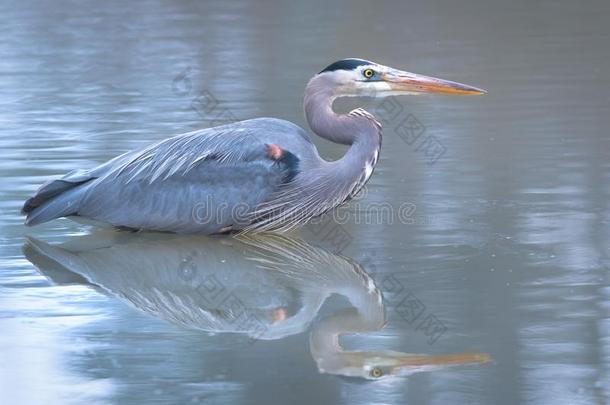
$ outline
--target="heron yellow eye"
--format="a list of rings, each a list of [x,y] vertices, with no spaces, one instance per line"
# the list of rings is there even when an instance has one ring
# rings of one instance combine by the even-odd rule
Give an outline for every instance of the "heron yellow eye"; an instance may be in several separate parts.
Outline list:
[[[381,377],[383,374],[383,373],[380,368],[376,367],[372,369],[371,368],[370,374],[372,377],[377,378]]]
[[[363,72],[364,77],[369,78],[373,77],[373,76],[375,72],[371,69],[365,69]]]

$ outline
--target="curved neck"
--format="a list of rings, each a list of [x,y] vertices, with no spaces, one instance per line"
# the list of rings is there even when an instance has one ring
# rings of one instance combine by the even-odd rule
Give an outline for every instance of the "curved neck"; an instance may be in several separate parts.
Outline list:
[[[338,114],[333,111],[332,106],[334,99],[341,95],[338,87],[328,76],[318,75],[311,79],[305,90],[304,101],[304,111],[310,127],[318,136],[339,144],[351,145],[346,154],[340,159],[320,166],[321,173],[317,178],[327,178],[322,183],[328,197],[325,204],[319,204],[322,210],[317,215],[346,201],[358,192],[370,178],[378,159],[381,142],[381,126],[372,115],[361,109],[354,110],[347,114]]]
[[[357,144],[363,147],[378,149],[381,138],[381,126],[372,115],[360,109],[355,110],[347,114],[338,114],[333,111],[332,105],[337,96],[337,86],[324,76],[316,76],[310,80],[305,90],[304,101],[305,116],[312,131],[321,137],[336,143],[347,145]]]

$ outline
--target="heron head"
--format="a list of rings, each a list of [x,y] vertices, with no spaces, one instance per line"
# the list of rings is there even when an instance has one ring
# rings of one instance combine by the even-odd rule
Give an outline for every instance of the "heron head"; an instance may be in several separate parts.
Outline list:
[[[395,95],[416,95],[430,93],[449,95],[479,95],[486,94],[485,90],[459,83],[421,75],[403,71],[362,59],[350,58],[338,61],[328,66],[317,75],[322,77],[331,82],[336,89],[336,96],[340,97],[361,96],[384,97]]]

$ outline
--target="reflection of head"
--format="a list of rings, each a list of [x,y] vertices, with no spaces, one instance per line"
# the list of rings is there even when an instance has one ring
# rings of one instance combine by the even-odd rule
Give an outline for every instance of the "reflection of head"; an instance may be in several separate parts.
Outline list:
[[[362,333],[378,331],[381,327],[375,324],[373,319],[367,320],[363,314],[354,308],[350,308],[336,313],[322,321],[318,327],[313,330],[310,339],[310,349],[320,371],[350,377],[356,377],[374,380],[391,377],[404,376],[423,371],[450,366],[485,362],[489,360],[489,355],[480,353],[464,353],[434,356],[404,353],[393,351],[350,351],[344,350],[339,341],[341,335],[352,333]]]

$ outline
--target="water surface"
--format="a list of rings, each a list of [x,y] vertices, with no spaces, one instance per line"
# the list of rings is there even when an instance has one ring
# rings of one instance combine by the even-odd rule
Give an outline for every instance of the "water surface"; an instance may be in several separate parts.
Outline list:
[[[39,1],[0,4],[4,41],[0,41],[0,205],[0,402],[9,404],[270,403],[421,404],[610,403],[609,208],[610,172],[610,60],[608,56],[610,5],[606,2],[443,2],[318,2],[277,4],[269,2],[138,2],[134,4],[64,1],[53,5]],[[202,304],[168,274],[173,267],[182,283],[198,271],[208,271],[211,262],[193,267],[193,252],[161,241],[161,274],[132,255],[97,256],[97,265],[76,266],[65,258],[49,262],[26,241],[26,235],[43,244],[81,247],[83,238],[93,239],[103,253],[129,245],[125,240],[103,243],[89,227],[61,219],[32,229],[23,227],[19,206],[41,183],[74,168],[89,168],[123,152],[180,132],[258,116],[281,117],[306,127],[300,103],[305,82],[330,62],[349,56],[365,57],[398,68],[467,83],[489,90],[488,96],[473,98],[418,97],[361,102],[384,123],[384,142],[380,162],[364,194],[343,210],[345,222],[323,221],[290,236],[309,247],[291,259],[332,275],[344,264],[356,281],[372,279],[374,286],[340,290],[341,282],[316,281],[326,293],[289,332],[265,340],[260,333],[210,333],[200,322]],[[385,314],[387,325],[341,338],[346,350],[393,351],[424,354],[489,353],[492,362],[434,369],[399,378],[370,381],[321,372],[309,345],[313,333],[328,320],[355,308],[374,308],[369,314]],[[307,296],[300,287],[279,279],[229,278],[222,284],[271,326],[294,321]],[[250,253],[220,245],[208,260],[243,270]],[[337,158],[345,148],[315,139],[324,157]],[[350,298],[353,291],[384,296],[381,304]],[[354,107],[353,99],[338,108]],[[391,207],[381,216],[377,207]]]

